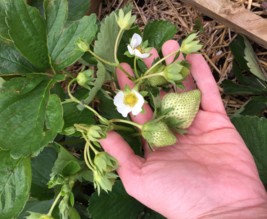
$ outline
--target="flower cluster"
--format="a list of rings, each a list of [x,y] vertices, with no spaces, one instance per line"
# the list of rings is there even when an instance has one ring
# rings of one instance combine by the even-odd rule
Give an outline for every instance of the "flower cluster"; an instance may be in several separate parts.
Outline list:
[[[79,49],[84,52],[88,51],[99,62],[97,67],[105,68],[108,65],[120,69],[135,85],[133,88],[125,87],[121,90],[116,90],[113,99],[114,106],[124,119],[106,119],[86,103],[87,99],[82,102],[72,95],[70,90],[70,86],[73,82],[77,82],[79,86],[91,92],[95,82],[93,70],[84,70],[79,73],[76,78],[71,81],[68,87],[68,91],[69,95],[73,101],[79,104],[78,108],[89,109],[99,120],[100,124],[91,125],[81,124],[77,124],[64,130],[66,134],[73,135],[77,130],[86,142],[84,152],[84,159],[86,164],[93,174],[93,179],[94,185],[99,194],[101,190],[110,191],[117,177],[114,171],[118,166],[117,160],[105,152],[101,151],[100,139],[105,138],[107,131],[119,129],[123,129],[128,130],[128,127],[120,125],[124,123],[128,125],[132,125],[139,129],[141,136],[148,142],[151,147],[161,147],[171,145],[176,142],[176,132],[181,133],[190,126],[198,110],[200,101],[200,94],[198,90],[182,94],[168,95],[161,101],[156,101],[160,98],[156,97],[162,89],[171,89],[175,90],[176,87],[182,87],[183,82],[190,72],[190,64],[185,60],[181,60],[177,58],[181,53],[185,55],[199,51],[202,47],[197,39],[197,34],[193,33],[183,40],[180,49],[162,58],[155,59],[150,68],[146,67],[144,63],[151,55],[151,48],[147,40],[144,41],[140,33],[134,33],[125,48],[124,55],[128,56],[127,60],[131,60],[128,64],[133,67],[134,76],[125,69],[121,65],[117,55],[121,40],[125,31],[131,29],[136,19],[130,12],[126,13],[121,9],[116,16],[116,21],[119,29],[114,48],[114,62],[108,61],[91,51],[86,43],[82,41],[77,42]],[[145,102],[152,104],[155,111],[153,120],[142,125],[134,123],[127,118],[129,114],[136,116],[143,112]],[[166,66],[165,60],[171,56],[175,56],[174,61]]]

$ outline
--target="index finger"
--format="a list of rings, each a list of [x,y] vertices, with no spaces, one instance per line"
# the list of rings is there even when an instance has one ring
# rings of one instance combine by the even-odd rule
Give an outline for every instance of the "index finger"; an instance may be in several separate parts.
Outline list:
[[[132,68],[126,63],[121,63],[121,67],[125,70],[119,69],[121,68],[116,68],[116,72],[118,80],[118,83],[120,87],[120,89],[124,89],[126,85],[130,87],[131,89],[134,87],[134,83],[128,78],[124,71],[125,71],[132,76],[134,76],[134,74]],[[149,105],[146,102],[143,107],[143,111],[145,112],[139,113],[139,114],[135,116],[131,114],[130,114],[132,121],[137,122],[135,123],[143,124],[152,119],[153,115],[153,112]]]
[[[187,59],[191,65],[191,73],[196,82],[198,87],[201,91],[202,95],[201,105],[203,109],[204,110],[212,112],[216,112],[224,114],[226,114],[226,113],[220,94],[218,87],[210,69],[207,63],[201,54],[192,54],[187,56]]]

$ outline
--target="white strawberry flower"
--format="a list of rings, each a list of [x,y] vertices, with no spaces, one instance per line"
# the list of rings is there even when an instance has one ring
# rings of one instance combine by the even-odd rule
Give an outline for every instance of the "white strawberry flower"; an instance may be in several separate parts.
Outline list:
[[[148,58],[150,55],[151,54],[147,51],[151,49],[150,48],[144,49],[142,45],[142,37],[138,34],[135,33],[132,37],[129,45],[127,46],[129,54],[133,56],[135,56],[142,59],[144,58]]]
[[[127,116],[130,112],[134,115],[138,115],[142,110],[144,103],[145,102],[143,97],[139,92],[134,89],[130,90],[131,89],[126,89],[126,91],[119,91],[114,98],[114,105],[116,106],[119,113],[122,114],[123,117],[127,117]]]

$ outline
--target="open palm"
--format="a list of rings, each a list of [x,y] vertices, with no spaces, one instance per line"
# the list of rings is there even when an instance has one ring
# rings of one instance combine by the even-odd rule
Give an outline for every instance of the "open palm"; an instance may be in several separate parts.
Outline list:
[[[202,93],[201,108],[186,135],[178,136],[178,143],[174,146],[159,148],[152,152],[145,147],[145,159],[135,155],[127,143],[116,132],[111,132],[101,143],[105,150],[118,159],[119,163],[118,173],[121,178],[127,192],[142,203],[169,218],[203,218],[240,208],[257,205],[266,202],[267,198],[264,188],[261,182],[253,159],[242,139],[226,115],[216,84],[208,67],[201,55],[191,55],[188,60],[191,64],[191,73]],[[146,113],[132,118],[136,122],[142,124],[151,119],[152,115],[151,109],[146,104],[145,109]],[[165,56],[180,46],[174,41],[169,41],[164,44],[162,52]],[[126,84],[132,86],[131,82],[124,76],[120,75],[119,83],[122,88]],[[159,55],[153,49],[151,57],[144,61],[149,67],[153,59]],[[190,77],[186,84],[187,89],[192,89],[193,85]],[[173,56],[166,60],[167,64],[173,61]],[[130,72],[129,66],[124,66]],[[118,69],[117,74],[122,74]],[[231,218],[229,217],[217,217],[221,218]]]

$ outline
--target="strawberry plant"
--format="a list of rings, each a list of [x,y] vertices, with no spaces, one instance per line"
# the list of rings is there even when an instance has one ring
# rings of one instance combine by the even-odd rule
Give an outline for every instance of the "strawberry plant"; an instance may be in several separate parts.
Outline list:
[[[101,206],[108,201],[112,204],[116,201],[123,211],[111,211],[112,218],[128,218],[129,214],[137,216],[141,214],[153,215],[160,218],[160,216],[145,207],[126,194],[115,172],[118,166],[117,160],[102,150],[99,142],[111,130],[118,131],[130,144],[139,145],[135,152],[141,154],[141,138],[145,138],[153,151],[158,147],[172,146],[177,140],[177,133],[184,134],[193,121],[199,109],[201,95],[199,90],[177,93],[177,88],[183,88],[183,82],[190,72],[190,64],[185,60],[176,59],[181,55],[198,52],[201,47],[195,33],[190,34],[183,42],[180,49],[166,56],[154,60],[151,67],[144,66],[144,60],[151,56],[150,52],[153,47],[159,50],[166,40],[172,39],[177,30],[174,25],[166,21],[153,21],[146,26],[143,35],[135,23],[136,17],[132,15],[130,6],[113,12],[99,22],[94,14],[89,16],[85,15],[89,7],[88,1],[60,0],[27,1],[21,0],[1,0],[0,6],[0,121],[2,125],[0,131],[0,219],[19,218],[35,219],[70,218],[108,218],[105,212],[99,213]],[[129,119],[129,114],[135,116],[142,113],[145,102],[154,107],[154,119],[143,125],[135,123]],[[122,71],[131,81],[132,85],[127,86],[122,90],[118,89],[119,80],[115,75],[115,69]],[[161,102],[159,94],[162,89],[169,89],[176,93],[166,95]],[[171,56],[175,57],[173,62],[167,65],[164,61]],[[125,68],[124,61],[133,68],[133,74]],[[104,194],[113,191],[114,201]]]

